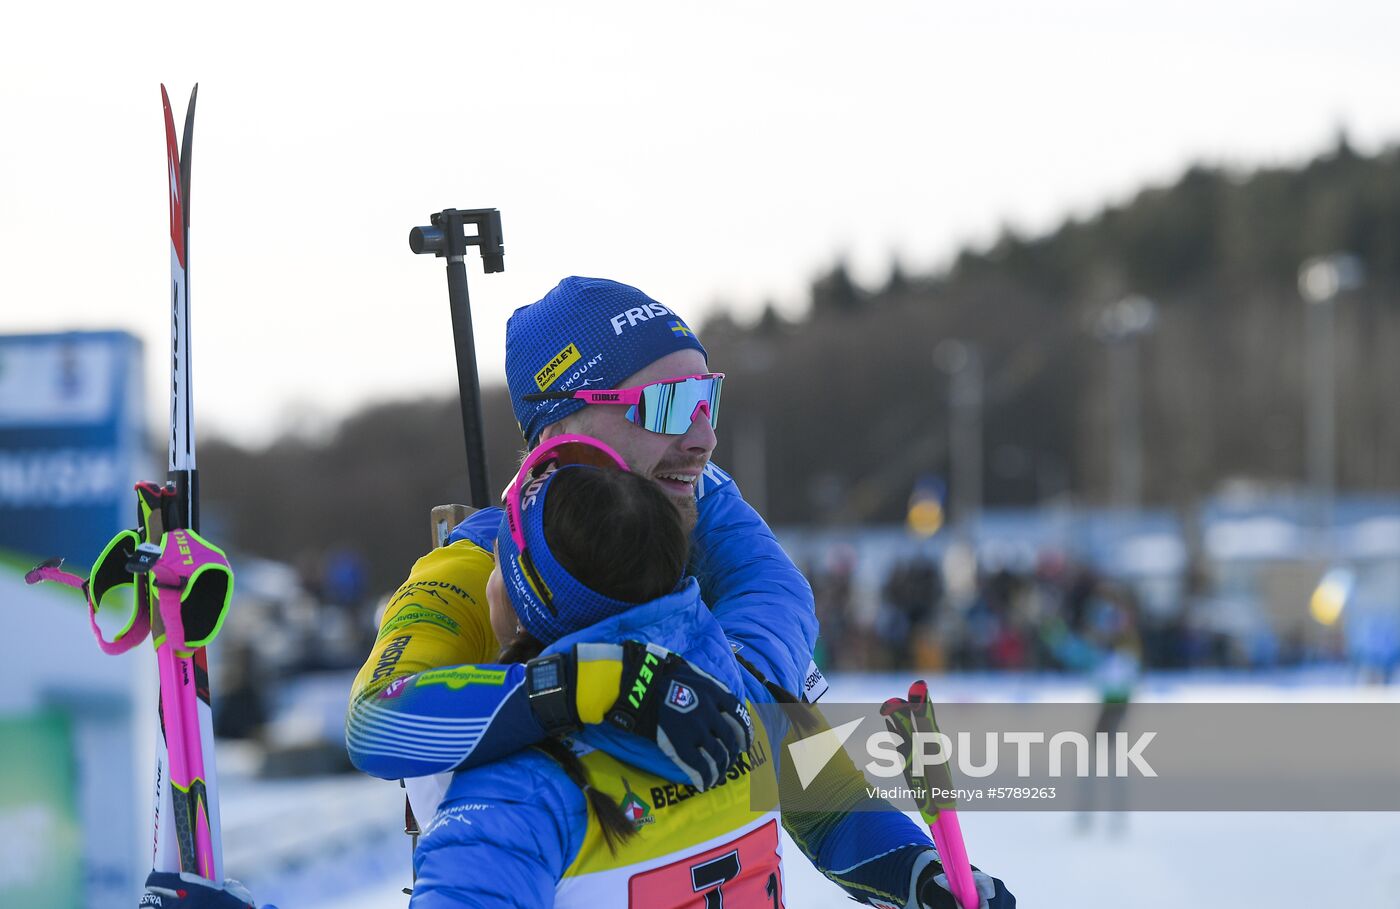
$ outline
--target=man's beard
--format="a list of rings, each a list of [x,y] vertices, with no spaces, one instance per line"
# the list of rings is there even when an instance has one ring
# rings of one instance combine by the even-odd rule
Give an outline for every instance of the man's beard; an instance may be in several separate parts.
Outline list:
[[[692,495],[680,497],[668,495],[680,514],[683,528],[687,537],[693,532],[698,520],[698,508],[696,498]]]

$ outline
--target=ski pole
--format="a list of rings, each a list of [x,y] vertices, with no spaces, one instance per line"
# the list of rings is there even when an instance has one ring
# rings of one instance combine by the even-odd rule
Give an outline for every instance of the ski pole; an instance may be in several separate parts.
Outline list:
[[[458,377],[460,402],[467,455],[471,505],[477,508],[486,507],[490,502],[480,401],[480,389],[464,260],[467,246],[480,246],[485,274],[504,271],[500,213],[495,209],[460,210],[449,208],[431,215],[431,226],[412,228],[409,240],[410,249],[416,254],[432,254],[447,259],[448,288]],[[476,235],[467,235],[464,228],[469,223],[477,226]]]
[[[975,909],[981,904],[951,794],[935,798],[934,789],[952,793],[951,777],[945,764],[936,764],[931,767],[938,778],[931,781],[915,770],[911,754],[906,762],[905,775],[912,791],[924,793],[917,800],[921,817],[929,827],[940,861],[948,880],[948,887],[961,909]],[[912,747],[916,734],[937,734],[938,730],[926,683],[920,679],[910,686],[907,699],[889,698],[880,709],[890,729]]]

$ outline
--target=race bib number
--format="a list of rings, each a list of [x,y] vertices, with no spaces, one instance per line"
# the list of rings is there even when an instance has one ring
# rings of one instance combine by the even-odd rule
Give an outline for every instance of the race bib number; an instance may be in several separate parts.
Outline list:
[[[629,909],[780,909],[784,908],[777,821],[771,821],[730,842],[665,866],[634,875],[629,882]]]

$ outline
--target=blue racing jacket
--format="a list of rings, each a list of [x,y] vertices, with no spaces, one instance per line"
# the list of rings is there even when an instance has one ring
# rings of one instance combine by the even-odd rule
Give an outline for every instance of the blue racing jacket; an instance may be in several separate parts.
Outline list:
[[[697,905],[784,905],[775,780],[786,761],[786,721],[767,689],[735,662],[725,630],[702,602],[693,579],[681,592],[637,607],[554,643],[546,652],[642,639],[675,651],[746,698],[755,721],[755,746],[731,768],[722,784],[704,792],[668,782],[660,762],[647,757],[656,747],[604,725],[587,727],[570,745],[593,786],[618,803],[637,829],[636,835],[611,851],[583,793],[554,758],[533,747],[456,773],[438,810],[426,826],[415,856],[414,909],[453,907],[646,907],[652,909]],[[820,810],[780,818],[808,859],[858,901],[872,905],[905,907],[918,876],[937,857],[930,839],[906,817],[864,793],[864,781],[850,768],[849,782],[836,784]]]

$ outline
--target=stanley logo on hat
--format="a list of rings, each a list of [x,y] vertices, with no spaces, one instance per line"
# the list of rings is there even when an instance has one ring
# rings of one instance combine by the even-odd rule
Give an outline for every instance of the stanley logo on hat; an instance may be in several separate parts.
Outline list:
[[[586,405],[578,400],[524,401],[522,396],[547,389],[565,390],[586,372],[588,387],[611,389],[656,360],[678,350],[694,349],[708,356],[696,335],[673,309],[653,300],[637,288],[608,279],[567,277],[537,302],[517,309],[508,322],[506,332],[506,374],[515,416],[527,443],[533,443],[543,428]]]

